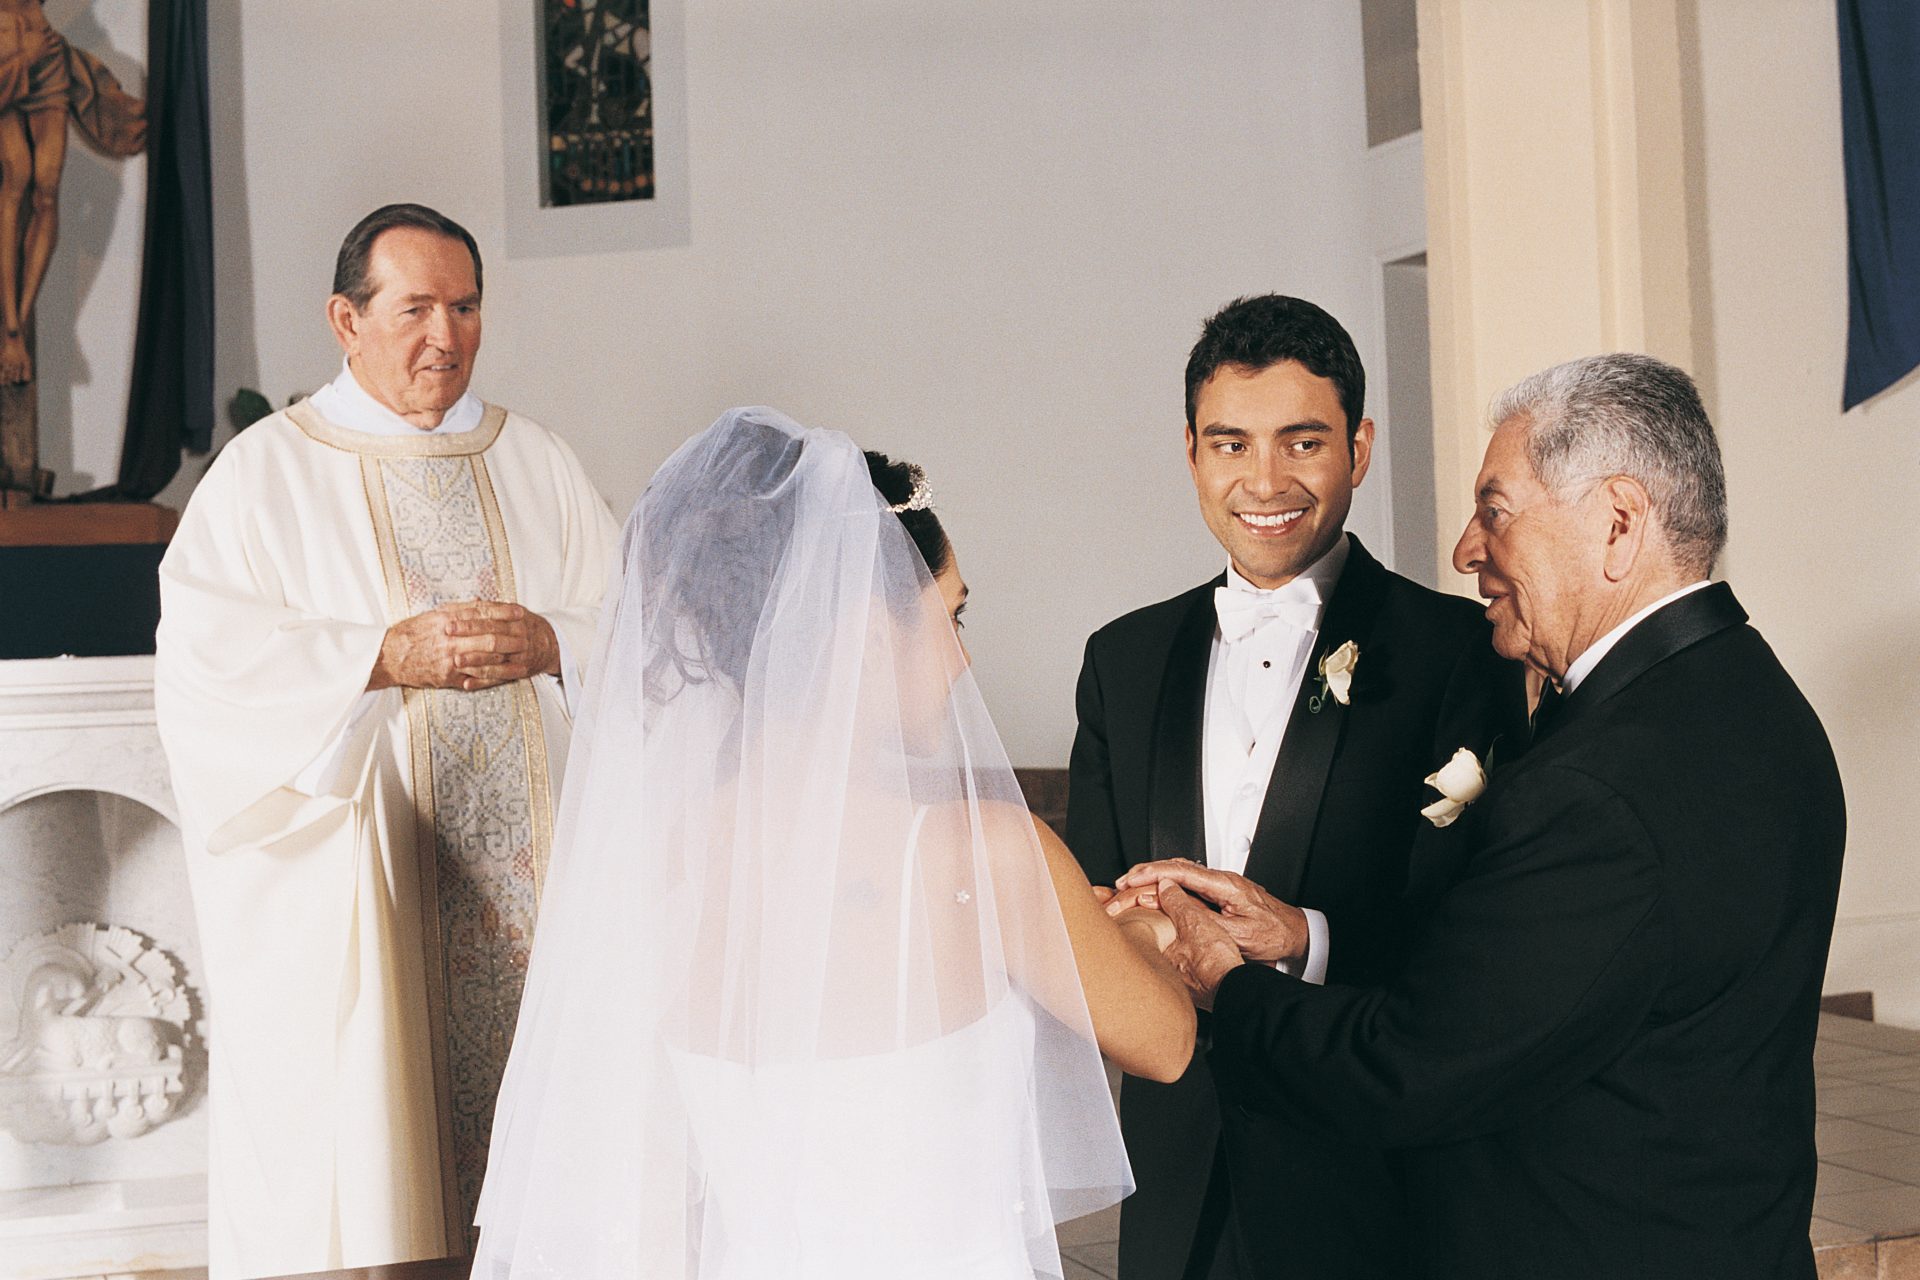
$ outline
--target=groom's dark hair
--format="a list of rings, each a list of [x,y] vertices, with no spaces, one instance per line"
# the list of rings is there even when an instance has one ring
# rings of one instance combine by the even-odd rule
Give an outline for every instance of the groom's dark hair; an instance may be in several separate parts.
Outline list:
[[[1345,416],[1350,445],[1363,415],[1366,374],[1349,333],[1325,310],[1300,298],[1272,294],[1236,299],[1209,318],[1189,356],[1185,374],[1187,426],[1197,432],[1196,403],[1200,389],[1223,366],[1253,374],[1286,360],[1296,361],[1313,374],[1333,383]]]

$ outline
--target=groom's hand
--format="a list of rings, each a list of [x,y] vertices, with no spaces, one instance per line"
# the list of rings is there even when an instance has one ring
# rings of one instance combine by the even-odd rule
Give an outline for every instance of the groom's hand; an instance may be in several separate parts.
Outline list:
[[[1216,908],[1220,925],[1247,959],[1269,964],[1299,960],[1306,955],[1310,936],[1305,913],[1273,896],[1255,882],[1232,872],[1208,868],[1182,858],[1137,865],[1118,881],[1115,902],[1153,906],[1154,888],[1169,881]]]
[[[1158,896],[1160,910],[1172,924],[1174,937],[1162,952],[1180,973],[1197,1008],[1211,1009],[1215,993],[1226,974],[1244,963],[1240,950],[1223,926],[1221,916],[1187,894],[1171,880],[1162,883]]]

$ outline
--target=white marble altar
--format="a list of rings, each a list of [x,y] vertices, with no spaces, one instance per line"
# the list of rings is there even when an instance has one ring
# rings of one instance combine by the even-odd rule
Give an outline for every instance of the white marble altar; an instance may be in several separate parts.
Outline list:
[[[205,1011],[197,939],[164,757],[153,724],[150,657],[0,661],[0,1280],[50,1280],[195,1269],[205,1266]]]

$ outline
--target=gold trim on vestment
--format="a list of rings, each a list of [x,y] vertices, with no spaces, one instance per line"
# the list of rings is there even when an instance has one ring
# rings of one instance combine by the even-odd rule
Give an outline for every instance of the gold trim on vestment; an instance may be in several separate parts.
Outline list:
[[[466,1235],[453,1155],[451,1074],[446,1023],[445,962],[441,937],[438,878],[433,872],[436,844],[432,756],[426,691],[404,687],[401,691],[408,721],[410,780],[415,819],[413,864],[422,940],[430,1072],[434,1085],[445,1248],[450,1252],[464,1245]],[[362,454],[359,463],[386,591],[389,626],[411,615],[400,568],[385,481],[377,457]],[[321,421],[309,410],[306,416]]]
[[[428,1017],[428,1044],[435,1095],[436,1129],[439,1143],[442,1203],[448,1253],[466,1250],[470,1223],[465,1223],[457,1173],[453,1127],[453,1107],[445,974],[446,961],[441,926],[429,702],[428,691],[409,688],[402,691],[408,718],[412,779],[415,802],[416,867]]]
[[[387,595],[388,626],[393,625],[409,616],[406,596],[399,565],[384,478],[377,461],[364,455],[359,462],[365,495],[372,520],[374,535]]]
[[[471,431],[436,435],[422,430],[417,436],[387,436],[349,430],[326,420],[304,400],[287,407],[285,414],[301,431],[316,442],[351,453],[380,458],[469,456],[482,453],[498,439],[506,417],[505,409],[488,403],[485,407],[479,425]]]

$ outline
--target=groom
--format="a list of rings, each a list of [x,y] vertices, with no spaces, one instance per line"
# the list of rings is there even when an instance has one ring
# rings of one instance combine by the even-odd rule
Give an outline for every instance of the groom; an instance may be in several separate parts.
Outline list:
[[[1349,334],[1322,308],[1274,294],[1236,301],[1208,320],[1186,366],[1186,450],[1203,517],[1229,557],[1223,576],[1112,622],[1089,639],[1077,695],[1079,725],[1072,754],[1066,838],[1094,884],[1112,884],[1137,863],[1176,857],[1205,858],[1211,885],[1233,904],[1223,918],[1249,956],[1278,961],[1284,940],[1303,929],[1312,939],[1307,954],[1280,967],[1310,983],[1371,984],[1396,975],[1413,925],[1453,875],[1460,841],[1421,819],[1425,778],[1460,748],[1514,750],[1525,737],[1521,670],[1495,656],[1479,608],[1388,572],[1342,526],[1368,468],[1376,428],[1363,414],[1364,373]],[[1185,1075],[1170,1087],[1128,1076],[1122,1087],[1121,1120],[1139,1189],[1121,1210],[1120,1280],[1251,1280],[1280,1264],[1297,1277],[1398,1277],[1406,1267],[1397,1169],[1380,1153],[1235,1108],[1223,1117],[1203,1054]]]

